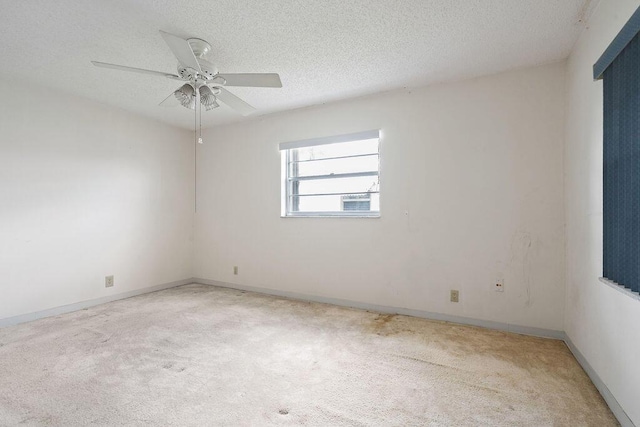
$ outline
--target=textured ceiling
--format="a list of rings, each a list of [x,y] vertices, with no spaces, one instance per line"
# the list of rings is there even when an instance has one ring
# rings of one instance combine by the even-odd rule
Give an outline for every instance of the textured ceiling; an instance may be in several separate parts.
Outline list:
[[[159,34],[160,29],[185,37],[200,37],[213,45],[211,58],[221,72],[278,72],[284,85],[282,89],[232,88],[233,92],[257,108],[258,115],[384,91],[470,77],[560,60],[568,55],[582,28],[589,0],[216,0],[41,0],[0,0],[0,74],[58,89],[189,129],[193,127],[193,112],[182,107],[166,108],[157,105],[180,84],[165,78],[94,68],[89,60],[101,61],[174,73],[177,62]],[[203,113],[203,126],[210,126],[244,119],[226,107]]]

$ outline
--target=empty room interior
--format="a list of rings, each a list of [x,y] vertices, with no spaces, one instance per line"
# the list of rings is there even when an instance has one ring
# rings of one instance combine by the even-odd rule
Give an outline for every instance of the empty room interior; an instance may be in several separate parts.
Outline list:
[[[640,426],[640,0],[222,0],[0,1],[0,425],[55,426],[97,425],[224,426]]]

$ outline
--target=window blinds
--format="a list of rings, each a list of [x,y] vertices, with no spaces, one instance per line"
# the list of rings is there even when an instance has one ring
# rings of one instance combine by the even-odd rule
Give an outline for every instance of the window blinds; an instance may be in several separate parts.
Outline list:
[[[603,273],[604,277],[637,293],[640,286],[640,34],[640,14],[636,12],[620,34],[625,34],[622,39],[619,34],[612,44],[615,57],[611,58],[611,46],[594,67],[594,77],[603,79],[604,96],[603,173]],[[634,31],[633,37],[629,37],[629,31]],[[625,41],[624,46],[620,49],[621,40]],[[607,65],[600,71],[603,64]]]

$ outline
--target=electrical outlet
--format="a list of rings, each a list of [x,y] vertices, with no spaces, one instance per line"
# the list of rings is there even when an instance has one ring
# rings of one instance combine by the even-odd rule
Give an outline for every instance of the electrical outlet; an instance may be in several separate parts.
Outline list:
[[[496,292],[504,292],[504,283],[503,279],[497,279],[495,283],[494,288]]]
[[[234,275],[238,275],[238,266],[234,266],[233,269],[233,273]]]
[[[112,275],[105,277],[105,287],[113,287],[114,285],[114,276]]]
[[[450,301],[453,302],[459,302],[459,291],[457,290],[451,290],[450,293]]]

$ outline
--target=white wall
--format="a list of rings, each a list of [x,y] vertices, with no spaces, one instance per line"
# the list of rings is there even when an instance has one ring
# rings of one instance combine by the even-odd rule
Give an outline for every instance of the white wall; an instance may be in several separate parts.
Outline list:
[[[244,285],[473,318],[555,330],[563,329],[564,279],[564,232],[562,156],[564,123],[564,62],[406,92],[389,93],[264,117],[249,122],[206,130],[205,145],[199,147],[198,186],[198,211],[196,215],[195,277]],[[381,219],[332,218],[280,218],[280,167],[279,142],[381,128]],[[503,294],[493,291],[494,280],[504,276],[506,290]],[[459,304],[449,302],[449,289],[460,289]],[[239,266],[239,276],[233,276],[233,265]]]
[[[192,134],[83,99],[28,85],[28,81],[0,80],[0,319],[166,283],[191,277],[193,210],[193,155]],[[115,287],[104,288],[104,276],[115,274]]]
[[[640,395],[640,302],[598,281],[602,273],[602,83],[593,81],[592,66],[640,4],[637,0],[602,0],[591,17],[587,28],[578,42],[569,60],[567,70],[567,109],[565,167],[567,242],[567,272],[565,322],[566,333],[600,377],[635,424],[640,426],[640,407],[637,402]]]

